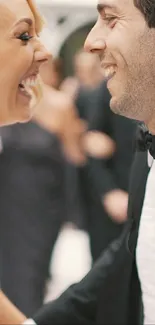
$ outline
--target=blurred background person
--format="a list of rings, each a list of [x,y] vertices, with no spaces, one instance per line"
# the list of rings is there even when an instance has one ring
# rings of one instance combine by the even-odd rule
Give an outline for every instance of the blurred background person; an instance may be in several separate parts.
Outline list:
[[[102,81],[98,87],[94,90],[81,88],[76,99],[76,105],[78,109],[79,116],[87,121],[89,130],[102,132],[110,137],[114,142],[113,154],[107,158],[96,159],[95,157],[89,157],[86,165],[78,168],[78,192],[80,193],[81,203],[83,207],[83,214],[85,222],[85,226],[89,234],[91,251],[93,262],[97,259],[105,248],[116,238],[120,236],[127,218],[128,192],[128,187],[130,171],[133,158],[133,139],[136,128],[136,123],[123,117],[114,114],[109,108],[110,96],[106,86],[106,82]]]
[[[89,107],[89,94],[100,84],[103,79],[103,75],[101,74],[101,70],[100,63],[97,56],[86,52],[81,48],[76,51],[72,59],[73,71],[73,75],[66,78],[61,82],[60,88],[63,92],[67,93],[73,100],[78,112],[79,116],[87,122],[88,122],[86,111]],[[85,218],[83,214],[85,214],[82,202],[83,200],[82,193],[79,189],[78,171],[74,165],[70,163],[67,164],[66,170],[68,185],[67,187],[69,200],[70,204],[70,208],[72,219],[77,227],[81,229],[85,229]],[[111,143],[107,143],[107,151],[109,147],[109,153],[107,153],[107,157],[113,153],[114,149],[114,144],[110,138],[107,140]],[[81,103],[84,99],[84,104],[80,103],[80,106],[83,106],[82,111],[83,112],[79,112],[80,107],[78,106],[79,98]],[[93,149],[98,148],[99,144],[95,141],[93,145]],[[87,103],[85,103],[85,98],[88,94]],[[84,96],[82,95],[84,91]],[[101,133],[105,136],[103,132]]]
[[[90,55],[92,54],[86,52],[82,49],[80,49],[75,55],[73,59],[73,71],[74,75],[71,77],[66,77],[61,84],[60,89],[64,91],[70,95],[75,99],[77,95],[80,88],[93,89],[97,87],[101,82],[103,78],[101,71],[100,63],[98,57],[95,55]]]
[[[74,95],[74,100],[79,116],[87,122],[89,130],[98,131],[105,135],[109,136],[113,142],[113,148],[109,156],[96,160],[90,157],[86,165],[78,168],[69,166],[68,176],[71,184],[73,179],[76,186],[75,191],[70,194],[74,207],[78,197],[79,211],[77,221],[80,221],[80,227],[88,231],[92,258],[93,262],[98,258],[104,249],[109,245],[111,241],[118,237],[122,232],[127,216],[128,194],[128,181],[132,162],[133,152],[132,143],[136,125],[122,117],[118,117],[111,113],[109,106],[110,96],[106,87],[106,83],[102,74],[100,65],[95,55],[81,50],[77,52],[73,61],[74,67],[75,79],[78,80],[78,86]],[[94,144],[97,147],[99,143]],[[124,129],[126,132],[124,136]]]
[[[76,77],[79,82],[79,85],[84,87],[87,88],[93,89],[97,87],[99,85],[103,78],[101,71],[100,63],[98,58],[96,54],[93,55],[87,52],[86,52],[82,49],[81,49],[75,54],[74,61],[74,73]]]

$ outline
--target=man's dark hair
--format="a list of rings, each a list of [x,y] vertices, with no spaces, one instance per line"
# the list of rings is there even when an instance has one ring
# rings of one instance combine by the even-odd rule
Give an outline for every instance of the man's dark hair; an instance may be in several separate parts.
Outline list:
[[[145,18],[147,23],[150,28],[155,28],[155,0],[134,0],[134,3],[137,8],[141,11]]]

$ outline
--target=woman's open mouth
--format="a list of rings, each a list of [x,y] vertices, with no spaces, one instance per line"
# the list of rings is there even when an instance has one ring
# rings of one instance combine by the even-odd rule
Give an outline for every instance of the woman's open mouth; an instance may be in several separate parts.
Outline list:
[[[38,75],[33,75],[24,79],[19,83],[18,90],[20,93],[20,95],[24,96],[24,97],[28,99],[26,100],[31,100],[33,94],[33,90],[37,87],[38,83]]]

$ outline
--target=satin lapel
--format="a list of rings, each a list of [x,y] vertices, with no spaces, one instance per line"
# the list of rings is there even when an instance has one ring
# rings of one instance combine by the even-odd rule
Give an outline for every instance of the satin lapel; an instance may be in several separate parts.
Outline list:
[[[137,240],[139,225],[140,218],[142,209],[145,192],[145,188],[148,174],[150,169],[148,166],[147,152],[137,152],[135,156],[135,159],[132,167],[130,183],[129,191],[129,195],[128,216],[130,222],[131,220],[131,229],[129,235],[128,241],[128,245],[129,251],[133,254],[135,250]]]
[[[129,195],[128,215],[129,219],[133,217],[134,207],[137,203],[137,202],[141,201],[144,195],[145,188],[147,177],[149,170],[147,159],[147,152],[137,152],[132,166],[130,178]]]

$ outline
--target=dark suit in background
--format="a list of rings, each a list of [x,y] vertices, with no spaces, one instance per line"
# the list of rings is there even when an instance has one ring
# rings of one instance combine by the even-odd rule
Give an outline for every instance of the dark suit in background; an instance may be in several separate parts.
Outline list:
[[[110,95],[107,89],[105,81],[94,91],[82,89],[79,92],[76,102],[80,117],[87,119],[89,130],[95,130],[100,131],[110,136],[115,141],[116,147],[116,151],[112,157],[108,160],[89,158],[88,163],[85,167],[78,170],[79,193],[84,210],[84,214],[86,222],[86,226],[90,237],[90,243],[92,256],[94,261],[99,257],[102,252],[108,245],[112,241],[120,235],[125,224],[118,224],[112,220],[105,210],[102,202],[104,195],[105,195],[113,190],[120,189],[128,192],[128,187],[130,171],[133,158],[133,139],[136,127],[136,123],[128,119],[114,114],[110,109],[109,105],[110,99]]]
[[[4,149],[0,156],[0,217],[4,236],[3,241],[3,270],[1,280],[2,289],[11,301],[24,313],[28,316],[32,315],[43,304],[46,282],[49,276],[49,268],[51,256],[58,235],[65,218],[64,175],[64,163],[59,142],[57,138],[53,135],[40,128],[37,124],[31,122],[27,124],[23,124],[2,128],[1,131]]]

